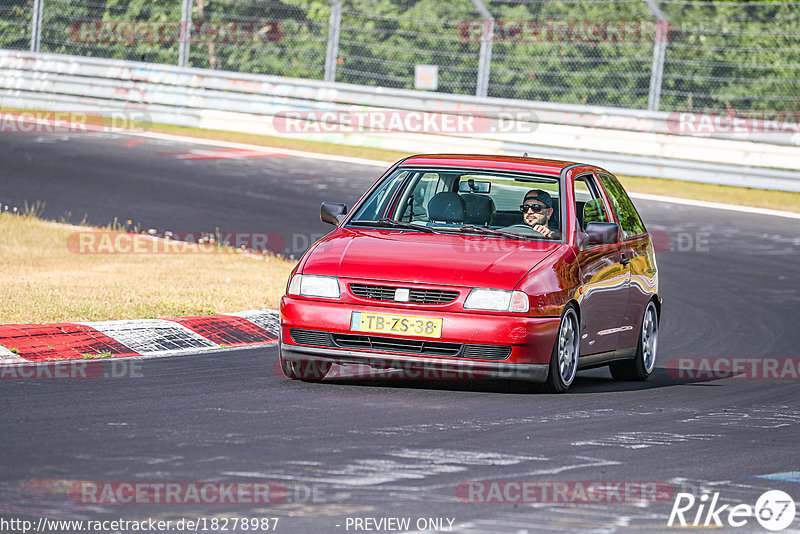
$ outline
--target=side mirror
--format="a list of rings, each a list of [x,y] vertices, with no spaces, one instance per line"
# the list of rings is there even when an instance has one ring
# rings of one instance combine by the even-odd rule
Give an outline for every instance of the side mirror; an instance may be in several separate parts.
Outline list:
[[[619,226],[617,223],[595,222],[589,222],[586,226],[586,231],[587,237],[584,242],[585,246],[604,245],[611,244],[619,242]]]
[[[320,219],[324,222],[338,226],[342,220],[340,218],[347,214],[347,207],[344,203],[328,202],[322,202],[320,210]]]

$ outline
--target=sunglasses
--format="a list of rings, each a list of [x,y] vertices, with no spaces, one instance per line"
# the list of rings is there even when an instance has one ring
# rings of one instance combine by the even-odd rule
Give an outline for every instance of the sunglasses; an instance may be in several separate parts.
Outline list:
[[[520,211],[525,214],[528,210],[532,210],[535,214],[548,209],[547,206],[538,204],[532,205],[524,204],[520,206]]]

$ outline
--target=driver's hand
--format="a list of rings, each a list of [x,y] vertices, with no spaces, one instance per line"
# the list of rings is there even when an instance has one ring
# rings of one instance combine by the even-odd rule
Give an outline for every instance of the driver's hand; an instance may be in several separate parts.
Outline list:
[[[548,238],[552,237],[552,236],[554,232],[550,229],[547,227],[543,225],[535,225],[534,224],[533,229],[544,236]]]

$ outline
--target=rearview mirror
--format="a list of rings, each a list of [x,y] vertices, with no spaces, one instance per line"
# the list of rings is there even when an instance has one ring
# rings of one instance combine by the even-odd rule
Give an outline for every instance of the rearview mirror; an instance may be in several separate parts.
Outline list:
[[[489,193],[491,190],[491,182],[487,181],[478,181],[471,178],[467,180],[459,182],[459,193]]]
[[[589,222],[586,226],[586,231],[587,237],[584,242],[586,246],[602,245],[611,244],[619,242],[619,226],[617,223],[597,222]]]
[[[340,218],[347,214],[347,207],[344,203],[328,202],[322,202],[320,210],[320,219],[324,222],[338,226],[342,220]]]

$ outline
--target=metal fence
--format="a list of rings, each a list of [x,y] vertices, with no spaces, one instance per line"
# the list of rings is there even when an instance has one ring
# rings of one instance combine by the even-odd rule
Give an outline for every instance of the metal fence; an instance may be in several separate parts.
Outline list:
[[[447,93],[652,110],[717,110],[782,112],[800,110],[800,1],[539,0],[0,0],[0,47],[5,48],[160,63],[406,89],[420,88],[417,67],[428,66],[425,87]]]

